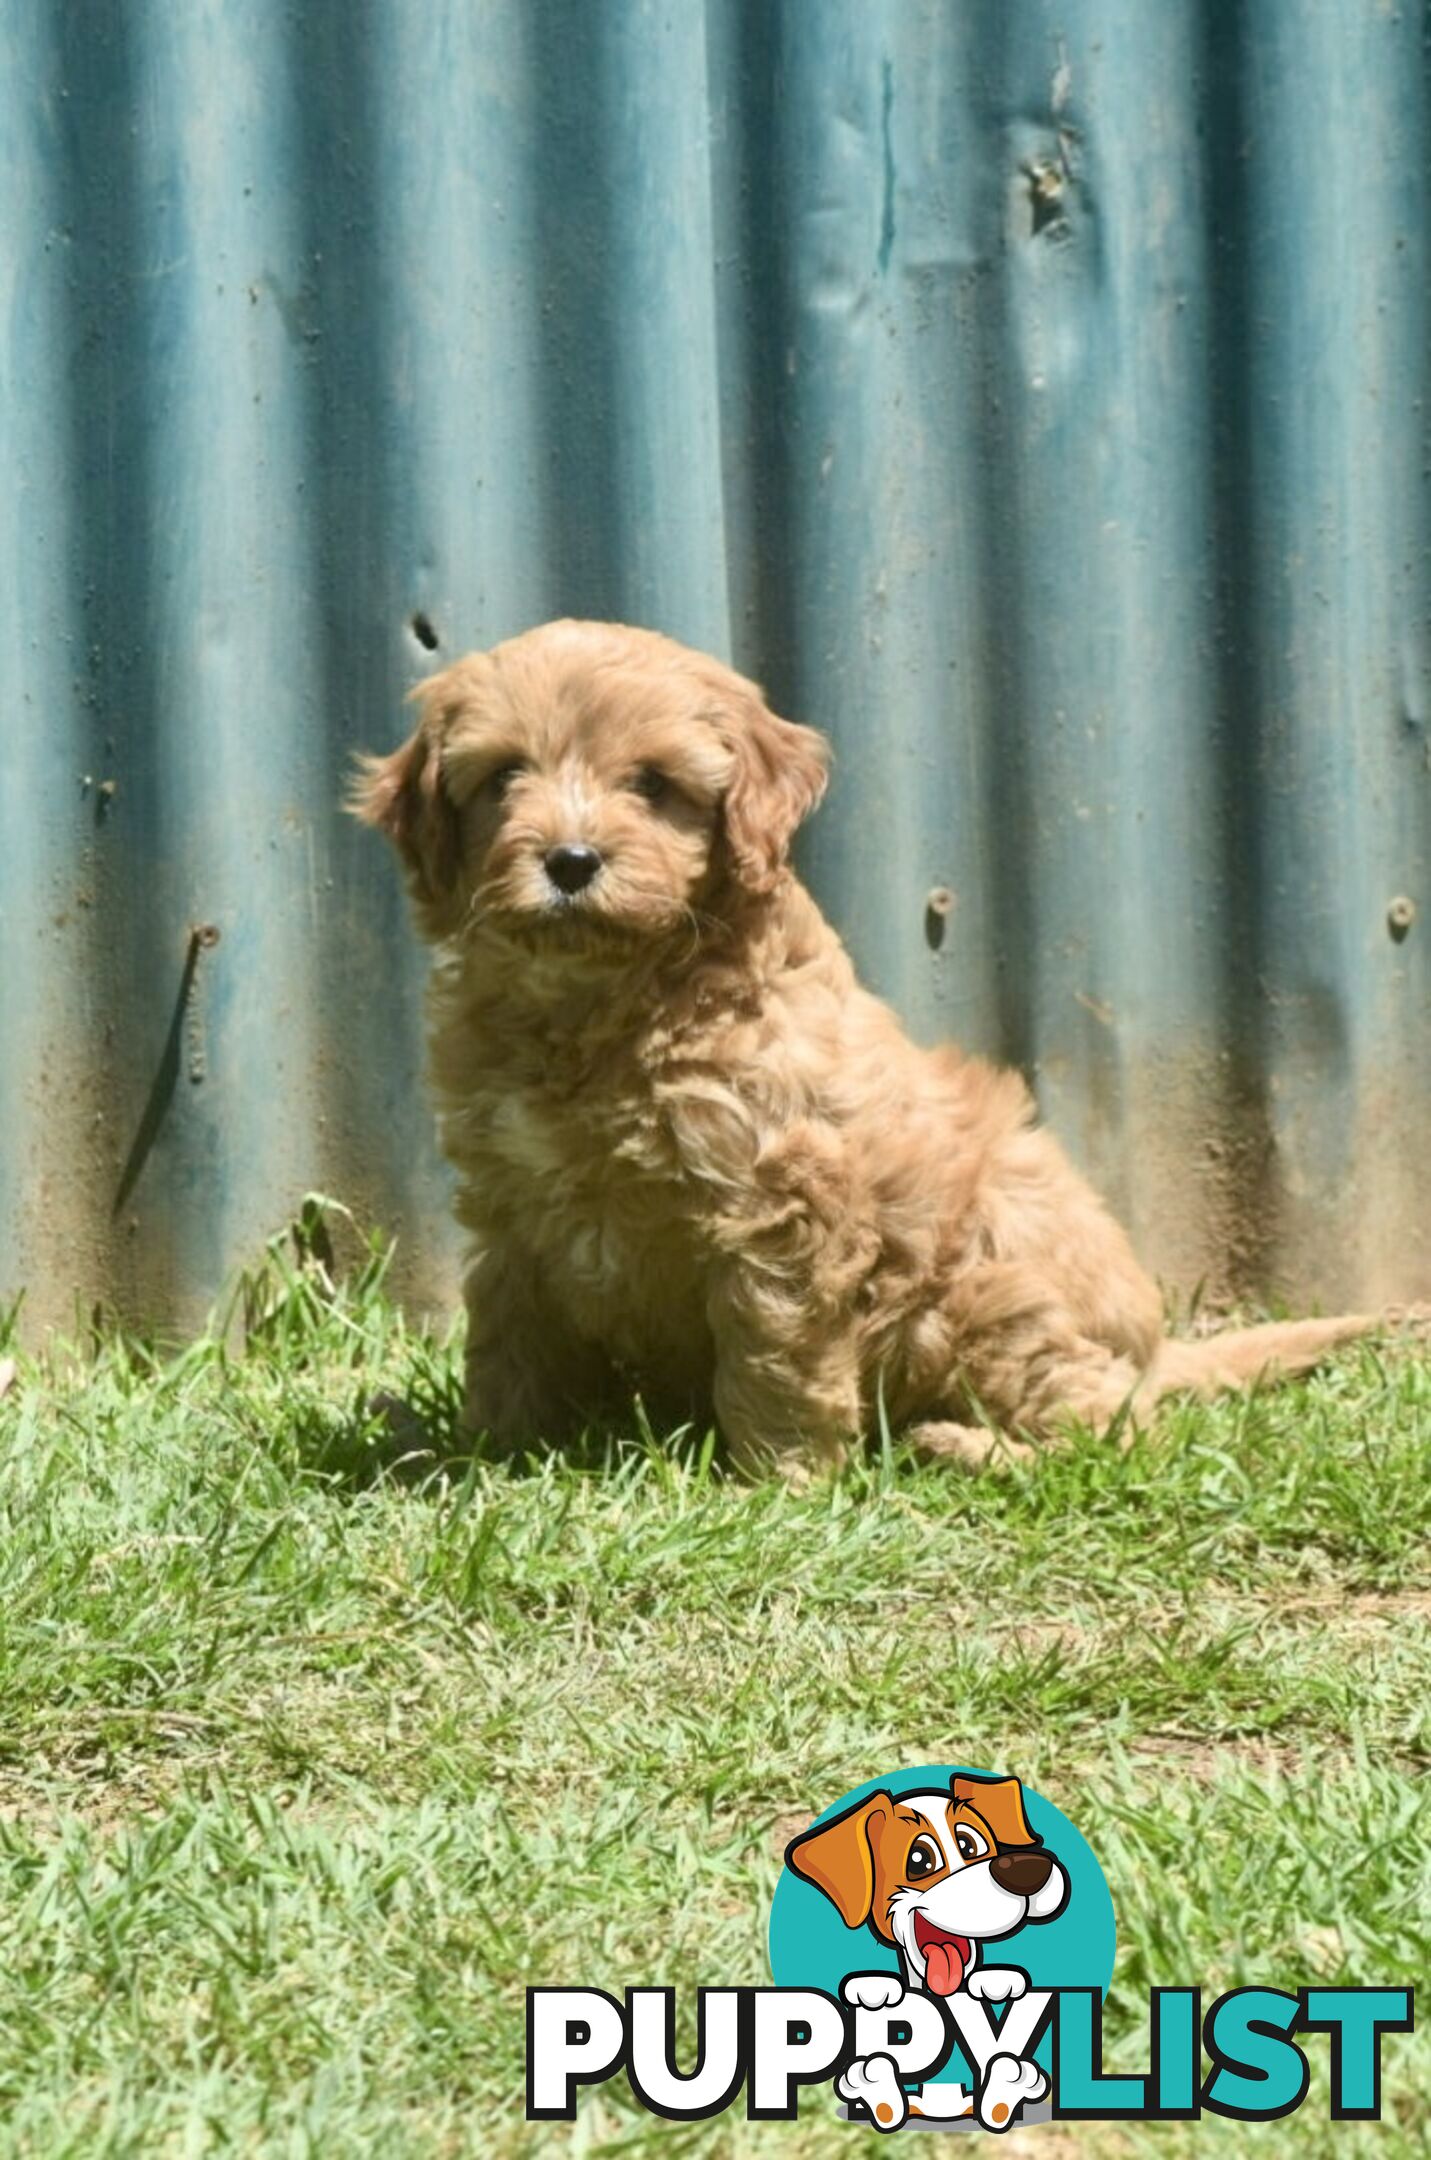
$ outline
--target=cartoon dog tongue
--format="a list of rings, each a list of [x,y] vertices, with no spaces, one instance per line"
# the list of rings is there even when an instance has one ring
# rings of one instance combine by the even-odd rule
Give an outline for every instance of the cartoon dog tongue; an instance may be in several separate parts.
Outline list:
[[[951,1995],[958,1990],[964,1971],[970,1946],[964,1938],[941,1937],[929,1941],[923,1946],[926,1965],[926,1983],[930,1991],[941,1996]]]

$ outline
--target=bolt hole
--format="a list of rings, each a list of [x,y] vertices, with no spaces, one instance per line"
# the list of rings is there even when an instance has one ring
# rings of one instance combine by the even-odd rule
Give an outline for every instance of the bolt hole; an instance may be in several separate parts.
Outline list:
[[[926,941],[931,950],[938,951],[943,946],[949,920],[956,903],[956,896],[948,886],[934,886],[926,896],[924,926]]]
[[[1067,213],[1064,202],[1065,176],[1059,162],[1046,156],[1028,161],[1021,168],[1028,190],[1031,236],[1036,237],[1065,222]]]
[[[440,644],[438,634],[430,618],[425,611],[417,610],[410,619],[410,628],[413,636],[421,647],[428,652],[435,652]]]
[[[1387,921],[1389,933],[1393,940],[1399,943],[1406,938],[1416,918],[1417,909],[1414,901],[1406,896],[1396,896],[1389,904],[1387,910]]]

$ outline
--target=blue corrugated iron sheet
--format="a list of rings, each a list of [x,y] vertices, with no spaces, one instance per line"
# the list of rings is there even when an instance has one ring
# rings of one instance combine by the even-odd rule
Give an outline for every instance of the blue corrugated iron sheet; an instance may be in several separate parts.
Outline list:
[[[804,863],[863,966],[914,1026],[1023,1063],[1053,1120],[1166,1274],[1334,1300],[1428,1287],[1431,1050],[1426,873],[1431,832],[1431,130],[1426,10],[1385,0],[976,0],[466,0],[83,0],[6,10],[0,129],[0,457],[5,506],[0,662],[0,1285],[51,1318],[101,1298],[149,1321],[185,1322],[315,1184],[401,1231],[410,1287],[440,1296],[453,1251],[420,1079],[420,976],[390,861],[337,810],[349,750],[398,738],[404,689],[439,658],[561,612],[643,621],[730,656],[837,743],[838,778]]]

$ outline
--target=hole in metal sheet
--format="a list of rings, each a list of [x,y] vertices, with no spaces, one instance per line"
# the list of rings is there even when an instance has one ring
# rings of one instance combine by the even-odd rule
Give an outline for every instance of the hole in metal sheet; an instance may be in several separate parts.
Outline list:
[[[439,644],[439,636],[430,618],[425,611],[417,610],[410,619],[410,628],[413,636],[423,649],[430,652],[437,651]]]
[[[926,941],[931,950],[938,951],[943,945],[949,920],[956,903],[956,896],[950,887],[939,885],[930,889],[926,897],[924,924]]]
[[[1058,163],[1050,158],[1038,158],[1029,161],[1023,168],[1028,187],[1032,236],[1036,237],[1062,221],[1066,215],[1064,202],[1065,176]]]

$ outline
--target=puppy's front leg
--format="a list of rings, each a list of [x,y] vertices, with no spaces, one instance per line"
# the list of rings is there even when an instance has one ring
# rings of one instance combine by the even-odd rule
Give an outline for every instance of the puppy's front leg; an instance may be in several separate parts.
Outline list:
[[[474,1433],[484,1433],[502,1450],[572,1439],[613,1397],[616,1382],[610,1365],[598,1348],[578,1335],[544,1289],[537,1267],[526,1255],[502,1246],[483,1251],[469,1266],[463,1284],[469,1324],[465,1363],[464,1425]]]
[[[849,1440],[860,1431],[859,1375],[853,1343],[842,1329],[822,1329],[799,1300],[758,1271],[735,1267],[726,1272],[708,1306],[716,1353],[714,1396],[717,1419],[738,1465],[748,1476],[776,1473],[794,1484],[840,1469],[847,1457]]]

